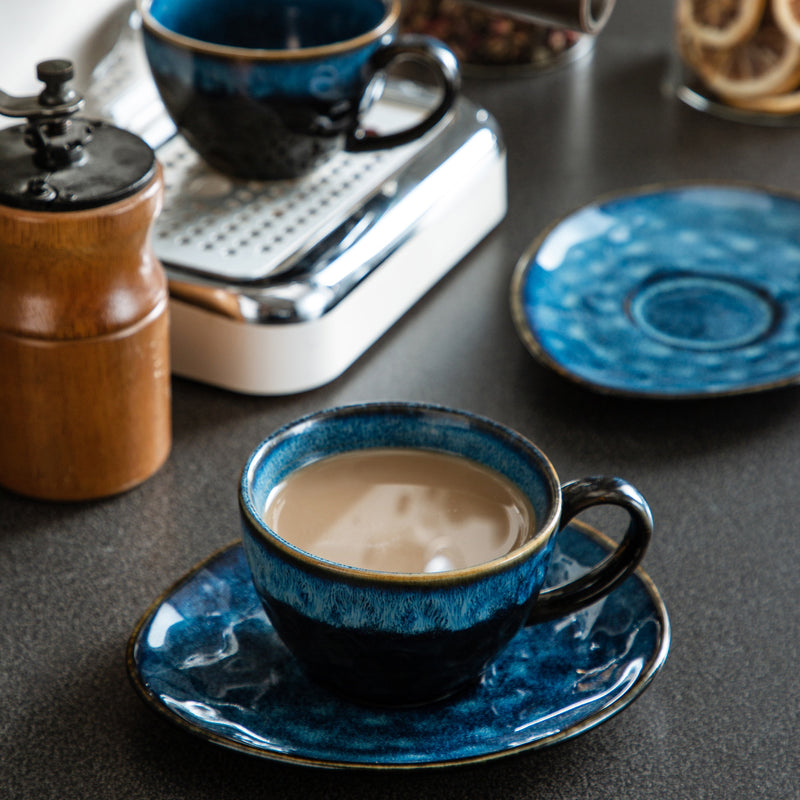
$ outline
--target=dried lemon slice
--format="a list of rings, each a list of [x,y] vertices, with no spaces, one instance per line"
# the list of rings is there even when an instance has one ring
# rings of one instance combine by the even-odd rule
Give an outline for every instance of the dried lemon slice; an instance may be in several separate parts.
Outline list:
[[[780,29],[770,22],[766,22],[755,34],[740,45],[731,48],[715,49],[704,47],[685,47],[683,52],[707,87],[726,99],[745,99],[778,94],[795,89],[800,83],[800,44],[788,39]]]
[[[727,103],[742,110],[779,115],[790,115],[800,113],[800,91],[745,99],[729,99]]]
[[[729,48],[744,42],[757,30],[764,14],[767,0],[679,0],[677,11],[679,25],[696,43],[716,48]]]
[[[800,43],[800,0],[771,0],[771,5],[772,13],[777,24],[784,33],[792,40]]]

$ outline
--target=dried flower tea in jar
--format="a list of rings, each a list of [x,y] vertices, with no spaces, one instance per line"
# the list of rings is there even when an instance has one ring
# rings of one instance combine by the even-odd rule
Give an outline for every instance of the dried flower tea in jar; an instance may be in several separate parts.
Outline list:
[[[405,0],[401,25],[405,31],[430,35],[444,42],[453,50],[467,74],[528,72],[555,67],[581,55],[591,48],[592,37],[567,30],[516,19],[502,13],[466,4],[458,0]]]

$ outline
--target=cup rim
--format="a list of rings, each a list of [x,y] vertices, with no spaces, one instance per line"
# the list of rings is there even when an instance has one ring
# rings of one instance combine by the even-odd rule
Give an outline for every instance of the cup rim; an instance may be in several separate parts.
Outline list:
[[[136,0],[137,9],[141,18],[143,28],[153,36],[176,47],[188,50],[198,54],[239,60],[264,62],[277,61],[302,61],[326,57],[354,50],[381,38],[392,30],[399,20],[402,0],[390,0],[386,3],[387,11],[377,26],[356,37],[319,46],[291,49],[251,48],[211,43],[178,33],[173,31],[154,18],[150,10],[154,0]]]
[[[450,584],[473,580],[510,569],[544,546],[556,532],[562,509],[562,499],[558,475],[548,457],[528,439],[512,429],[487,417],[472,412],[429,403],[394,401],[378,401],[337,406],[310,413],[283,425],[259,443],[249,455],[241,473],[238,495],[240,509],[247,519],[249,531],[265,543],[313,571],[342,578],[395,585],[428,585],[441,587]],[[443,414],[473,421],[499,434],[535,458],[543,467],[542,473],[549,479],[547,489],[552,501],[547,517],[537,526],[536,533],[522,545],[497,558],[466,568],[429,573],[393,572],[369,569],[327,560],[291,543],[269,527],[256,510],[252,495],[255,470],[269,452],[304,426],[328,417],[374,411],[391,412],[417,412]]]

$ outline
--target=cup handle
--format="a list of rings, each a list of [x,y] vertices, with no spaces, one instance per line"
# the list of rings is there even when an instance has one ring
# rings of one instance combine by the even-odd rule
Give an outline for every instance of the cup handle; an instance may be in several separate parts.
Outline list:
[[[590,477],[567,483],[562,488],[562,514],[559,531],[563,529],[572,518],[589,507],[606,504],[616,505],[625,509],[630,517],[630,523],[622,541],[610,555],[584,575],[564,585],[541,591],[525,624],[534,624],[570,614],[593,603],[609,593],[625,580],[641,561],[651,538],[653,527],[652,515],[646,500],[636,488],[622,479],[605,477]]]
[[[429,67],[438,78],[442,91],[441,100],[420,122],[406,129],[386,134],[369,135],[360,125],[347,134],[344,149],[349,152],[366,152],[386,149],[408,143],[417,139],[436,125],[447,113],[454,104],[461,87],[461,78],[457,58],[443,43],[429,36],[413,34],[406,34],[376,50],[370,61],[370,67],[375,75],[380,74],[394,62],[411,61]],[[374,89],[374,76],[363,95],[368,96]]]

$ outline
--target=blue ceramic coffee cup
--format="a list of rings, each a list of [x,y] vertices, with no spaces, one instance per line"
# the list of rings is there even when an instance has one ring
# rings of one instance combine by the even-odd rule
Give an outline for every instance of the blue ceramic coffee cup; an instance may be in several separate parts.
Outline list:
[[[341,407],[315,413],[277,430],[254,450],[243,469],[239,492],[244,550],[257,592],[277,632],[313,680],[356,701],[382,705],[417,705],[442,699],[477,681],[490,663],[524,625],[566,615],[595,602],[618,586],[641,561],[652,532],[652,517],[646,501],[633,486],[617,478],[587,478],[561,486],[552,465],[536,446],[510,429],[470,413],[425,404],[385,402]],[[502,556],[469,568],[430,573],[376,571],[335,563],[305,551],[283,538],[264,522],[264,509],[271,491],[297,469],[327,456],[364,449],[399,447],[453,454],[487,467],[521,490],[530,503],[536,521],[518,545]],[[627,511],[631,522],[621,542],[609,557],[583,576],[565,585],[541,591],[558,532],[580,511],[599,504],[619,505]]]
[[[292,178],[308,173],[341,149],[358,152],[394,147],[415,140],[439,123],[454,103],[461,83],[457,61],[452,52],[434,38],[397,35],[401,0],[138,0],[147,60],[166,109],[187,141],[214,168],[237,177],[260,180]],[[441,94],[425,117],[407,129],[371,136],[360,124],[363,114],[382,89],[387,68],[404,60],[421,64],[440,84]]]

